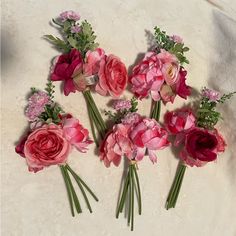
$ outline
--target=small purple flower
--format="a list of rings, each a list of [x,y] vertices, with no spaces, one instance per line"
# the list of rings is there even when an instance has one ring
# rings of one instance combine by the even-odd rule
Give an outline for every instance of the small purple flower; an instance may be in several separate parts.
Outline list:
[[[214,102],[215,101],[219,100],[220,98],[220,94],[219,92],[212,89],[204,88],[202,91],[202,96],[208,98],[209,100]]]
[[[132,106],[130,101],[124,100],[115,100],[113,104],[113,108],[117,111],[127,110],[131,108]]]
[[[78,21],[80,19],[80,15],[79,14],[75,12],[70,10],[71,11],[65,11],[60,14],[60,18],[62,22],[65,22],[67,20],[71,20]]]
[[[81,31],[81,27],[78,25],[73,26],[71,28],[71,32],[73,33],[77,33]]]
[[[140,121],[141,117],[138,113],[134,112],[130,113],[129,113],[121,120],[123,124],[128,125],[132,125],[136,124]]]
[[[183,43],[183,39],[179,36],[178,35],[174,35],[170,37],[175,43]]]
[[[45,105],[50,104],[51,102],[49,97],[47,93],[42,91],[37,91],[39,92],[36,92],[30,97],[28,101],[28,105],[25,113],[29,121],[33,121],[37,120],[38,117],[44,110]]]

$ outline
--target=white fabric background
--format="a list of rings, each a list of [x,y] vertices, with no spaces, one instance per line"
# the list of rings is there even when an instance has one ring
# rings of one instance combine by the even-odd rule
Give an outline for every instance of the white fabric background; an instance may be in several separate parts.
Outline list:
[[[179,199],[176,208],[166,211],[164,207],[167,195],[176,171],[177,160],[169,149],[159,152],[159,160],[157,165],[153,165],[147,158],[139,165],[139,175],[141,183],[143,200],[143,216],[135,215],[135,232],[131,233],[122,214],[118,220],[114,217],[123,169],[123,163],[118,167],[105,168],[94,153],[94,144],[86,155],[73,151],[68,162],[94,190],[101,200],[97,203],[90,199],[94,213],[90,214],[83,203],[83,214],[71,217],[65,188],[59,168],[51,167],[36,174],[28,172],[24,160],[14,152],[14,144],[28,125],[23,112],[26,105],[26,95],[32,86],[43,89],[48,76],[51,59],[59,53],[41,37],[45,34],[57,35],[57,31],[49,23],[50,19],[57,16],[61,11],[72,9],[81,13],[82,19],[86,18],[92,25],[98,37],[97,40],[107,53],[115,53],[129,66],[133,64],[138,54],[146,52],[148,45],[146,30],[151,32],[156,24],[168,32],[181,35],[191,50],[187,55],[191,63],[188,67],[188,83],[198,90],[206,84],[225,92],[236,90],[236,2],[232,0],[184,0],[180,1],[170,0],[129,1],[125,0],[112,1],[108,0],[99,1],[53,0],[4,0],[2,4],[2,145],[1,165],[2,169],[1,208],[2,236],[60,235],[109,236],[128,235],[199,236],[236,236],[236,157],[235,98],[220,108],[224,116],[224,122],[220,122],[219,127],[227,139],[228,147],[227,151],[219,157],[217,163],[211,163],[202,168],[187,168]],[[60,85],[56,83],[56,99],[68,112],[72,112],[90,130],[84,98],[79,93],[64,97],[60,92]],[[145,100],[139,105],[140,113],[148,115],[150,100]],[[109,99],[94,94],[98,106],[104,109]],[[167,110],[182,105],[184,101],[176,98],[176,103],[162,109],[162,115]],[[127,91],[125,97],[132,97]]]

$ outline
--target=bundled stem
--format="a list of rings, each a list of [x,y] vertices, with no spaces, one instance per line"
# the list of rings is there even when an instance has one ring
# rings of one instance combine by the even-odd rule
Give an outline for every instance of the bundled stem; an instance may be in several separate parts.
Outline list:
[[[97,107],[91,94],[90,90],[85,90],[83,93],[86,101],[87,103],[88,112],[91,124],[93,137],[94,137],[94,140],[98,147],[98,138],[96,137],[95,130],[95,126],[101,138],[103,139],[105,136],[107,129],[106,125]]]
[[[142,209],[141,202],[141,193],[138,175],[137,172],[135,163],[131,161],[125,180],[122,193],[119,202],[116,215],[116,218],[118,218],[120,213],[122,213],[125,203],[125,201],[128,205],[128,224],[129,226],[131,222],[131,231],[133,231],[134,227],[134,198],[135,192],[136,190],[138,201],[138,211],[141,216]]]
[[[151,118],[156,119],[158,122],[160,118],[161,104],[161,100],[157,101],[154,101],[153,99],[153,107],[151,115]]]
[[[180,162],[178,166],[178,167],[175,178],[170,190],[166,203],[166,209],[174,208],[176,204],[180,190],[183,180],[184,175],[186,168],[186,166],[182,163]]]
[[[98,201],[98,199],[92,191],[85,183],[71,168],[67,163],[65,166],[63,166],[61,165],[60,167],[62,174],[66,187],[69,200],[70,207],[71,209],[71,213],[73,217],[75,216],[74,211],[74,205],[78,214],[83,212],[82,211],[81,206],[75,190],[70,177],[69,173],[70,173],[77,183],[80,190],[84,198],[88,208],[91,213],[92,213],[92,209],[85,191],[84,188],[88,191],[95,200]]]

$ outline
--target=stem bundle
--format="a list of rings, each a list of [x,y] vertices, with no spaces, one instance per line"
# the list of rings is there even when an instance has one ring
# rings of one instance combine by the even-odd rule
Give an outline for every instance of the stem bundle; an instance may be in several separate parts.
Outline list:
[[[83,212],[82,211],[81,206],[78,198],[73,185],[69,174],[71,174],[77,183],[80,190],[85,200],[87,206],[91,214],[92,212],[91,206],[90,204],[87,196],[85,190],[86,189],[97,202],[98,200],[98,199],[92,191],[86,184],[71,168],[67,163],[65,166],[61,165],[60,167],[64,181],[66,186],[69,202],[71,210],[71,213],[73,217],[75,216],[74,209],[74,205],[78,214]]]
[[[119,213],[122,213],[125,203],[126,202],[128,206],[128,224],[129,226],[131,222],[131,231],[133,231],[134,227],[134,198],[135,192],[136,190],[138,201],[138,211],[141,216],[142,209],[141,200],[141,193],[138,175],[137,172],[135,163],[131,162],[129,166],[128,173],[127,173],[120,200],[119,201],[116,217],[117,218],[119,217]]]
[[[158,122],[160,118],[161,104],[161,100],[157,101],[154,101],[153,99],[153,108],[151,114],[151,118],[156,119]]]
[[[176,204],[180,190],[183,180],[184,175],[186,168],[186,166],[181,163],[179,163],[176,174],[175,178],[170,190],[166,203],[166,209],[174,208]]]

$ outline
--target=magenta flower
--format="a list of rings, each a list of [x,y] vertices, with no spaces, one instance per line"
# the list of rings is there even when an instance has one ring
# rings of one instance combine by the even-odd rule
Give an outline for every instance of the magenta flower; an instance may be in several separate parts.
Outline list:
[[[220,99],[220,94],[219,92],[212,89],[204,88],[202,91],[202,96],[203,96],[207,98],[211,101],[216,101]]]
[[[40,91],[35,93],[29,98],[28,105],[28,106],[25,113],[26,113],[26,115],[29,120],[29,121],[33,121],[37,119],[38,117],[44,110],[45,105],[50,104],[50,99],[47,93],[42,91]]]
[[[80,19],[80,15],[79,14],[75,12],[70,10],[71,11],[65,11],[60,14],[60,18],[62,22],[65,22],[67,20],[71,20],[78,21]]]

